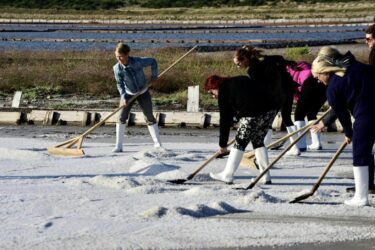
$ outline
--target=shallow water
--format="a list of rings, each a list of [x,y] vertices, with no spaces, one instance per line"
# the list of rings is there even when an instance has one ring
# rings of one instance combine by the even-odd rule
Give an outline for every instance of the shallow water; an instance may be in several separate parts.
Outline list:
[[[316,27],[306,26],[293,27],[281,26],[216,25],[192,26],[191,25],[181,26],[176,25],[172,26],[158,25],[121,25],[111,26],[105,25],[59,24],[0,24],[0,49],[31,50],[90,50],[94,49],[103,50],[113,50],[113,44],[122,41],[131,44],[132,48],[139,49],[169,47],[190,47],[199,43],[202,46],[233,46],[244,43],[250,40],[267,40],[267,43],[282,41],[324,41],[329,40],[334,42],[352,40],[362,38],[364,30],[366,26],[362,24],[347,26],[332,26],[328,25]]]

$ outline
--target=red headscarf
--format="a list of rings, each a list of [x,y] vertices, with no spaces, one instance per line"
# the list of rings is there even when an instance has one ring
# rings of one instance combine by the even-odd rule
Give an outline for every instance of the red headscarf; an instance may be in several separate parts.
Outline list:
[[[221,85],[228,79],[227,77],[223,77],[216,75],[211,75],[213,76],[209,76],[206,81],[204,86],[204,90],[207,91],[214,89],[219,89],[220,85]]]

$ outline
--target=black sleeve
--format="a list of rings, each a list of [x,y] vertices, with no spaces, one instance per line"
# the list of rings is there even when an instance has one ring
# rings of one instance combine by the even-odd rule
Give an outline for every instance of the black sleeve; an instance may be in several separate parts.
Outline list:
[[[369,64],[371,65],[375,65],[375,48],[372,48],[370,53],[369,56]]]
[[[219,146],[222,147],[226,147],[228,142],[229,137],[230,129],[233,123],[234,112],[230,100],[228,91],[224,91],[223,89],[220,89],[218,103],[219,103],[220,117],[220,131]]]

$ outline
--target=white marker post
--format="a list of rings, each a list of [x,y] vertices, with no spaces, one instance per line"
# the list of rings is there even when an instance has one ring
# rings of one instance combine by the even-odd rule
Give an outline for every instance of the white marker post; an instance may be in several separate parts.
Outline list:
[[[189,86],[188,89],[187,109],[187,112],[199,112],[199,85],[195,85],[197,86]]]
[[[12,108],[19,108],[22,94],[22,91],[16,91],[12,101]]]

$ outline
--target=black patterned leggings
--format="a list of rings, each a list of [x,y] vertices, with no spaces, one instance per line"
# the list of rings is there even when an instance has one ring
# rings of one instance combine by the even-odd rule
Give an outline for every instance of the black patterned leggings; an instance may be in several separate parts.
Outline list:
[[[277,114],[277,110],[271,110],[264,114],[259,116],[253,117],[244,117],[240,118],[239,123],[239,127],[237,131],[236,139],[235,143],[233,147],[239,150],[244,151],[250,141],[252,144],[254,149],[264,146],[264,139],[266,135],[268,130],[272,125],[274,119]]]

